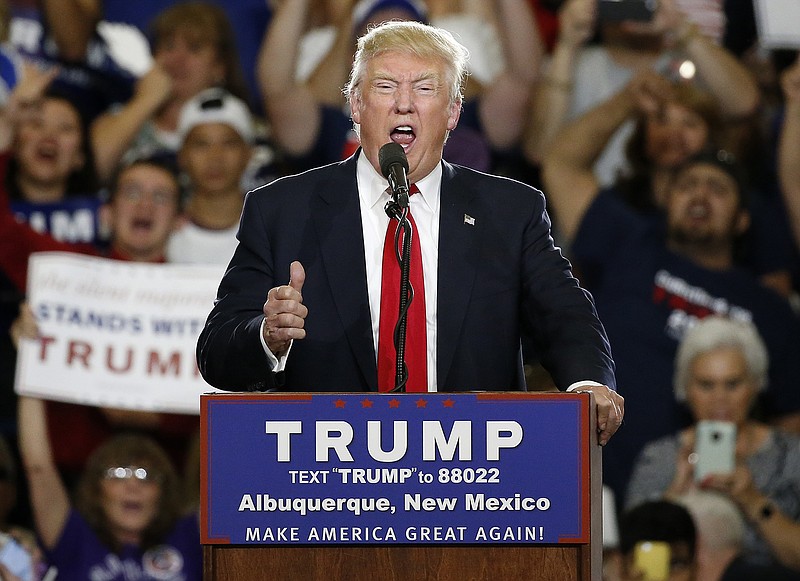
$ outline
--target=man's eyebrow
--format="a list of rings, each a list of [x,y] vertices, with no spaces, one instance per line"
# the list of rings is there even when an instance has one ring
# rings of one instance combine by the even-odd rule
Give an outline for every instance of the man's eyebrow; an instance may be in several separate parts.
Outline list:
[[[373,80],[394,80],[394,75],[387,71],[375,71],[371,78]]]
[[[395,75],[387,71],[376,71],[372,77],[371,82],[381,81],[400,82]],[[439,75],[433,71],[428,71],[422,73],[410,81],[412,83],[416,83],[424,81],[439,81]]]
[[[434,81],[438,83],[440,78],[436,72],[431,71],[422,74],[411,82],[416,83],[426,81]]]

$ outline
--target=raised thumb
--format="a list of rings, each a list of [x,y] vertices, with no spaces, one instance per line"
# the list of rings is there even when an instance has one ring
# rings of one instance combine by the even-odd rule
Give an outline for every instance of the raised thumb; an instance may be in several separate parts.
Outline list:
[[[293,261],[290,265],[290,276],[289,285],[298,292],[302,292],[302,288],[305,280],[305,269],[299,261]]]

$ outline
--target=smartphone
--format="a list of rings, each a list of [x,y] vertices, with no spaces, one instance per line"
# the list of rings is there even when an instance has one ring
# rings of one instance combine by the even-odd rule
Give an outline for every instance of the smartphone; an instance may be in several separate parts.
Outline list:
[[[598,0],[598,19],[602,22],[613,22],[628,21],[649,22],[652,18],[657,6],[657,0]]]
[[[6,566],[11,573],[24,581],[32,581],[34,577],[33,572],[33,565],[31,555],[19,543],[10,536],[4,533],[0,533],[0,563]]]
[[[666,581],[670,575],[670,569],[671,551],[670,546],[667,542],[661,541],[643,541],[636,544],[634,548],[634,566],[635,572],[639,574],[642,581]]]
[[[710,474],[727,474],[733,472],[735,464],[736,428],[735,423],[723,421],[702,420],[697,423],[695,435],[695,452],[697,456],[697,460],[694,466],[694,473],[695,481],[701,481]]]

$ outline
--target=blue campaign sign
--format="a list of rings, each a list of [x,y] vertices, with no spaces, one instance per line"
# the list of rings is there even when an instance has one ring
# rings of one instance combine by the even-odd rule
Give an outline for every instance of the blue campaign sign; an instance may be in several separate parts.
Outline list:
[[[461,393],[407,394],[344,394],[217,394],[201,396],[203,494],[201,531],[204,544],[376,544],[587,543],[589,534],[588,394]]]

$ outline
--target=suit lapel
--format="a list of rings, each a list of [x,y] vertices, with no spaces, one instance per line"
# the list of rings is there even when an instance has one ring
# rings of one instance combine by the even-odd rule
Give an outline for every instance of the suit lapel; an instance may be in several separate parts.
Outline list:
[[[366,383],[373,390],[377,391],[377,374],[373,342],[364,259],[365,254],[355,173],[355,155],[335,168],[330,181],[323,184],[311,204],[312,220],[318,236],[323,264],[339,319]]]
[[[475,193],[471,186],[448,163],[444,162],[441,192],[438,277],[437,352],[437,381],[440,386],[445,382],[453,361],[455,350],[472,292],[476,270],[475,259],[480,238],[481,217],[473,200]]]

